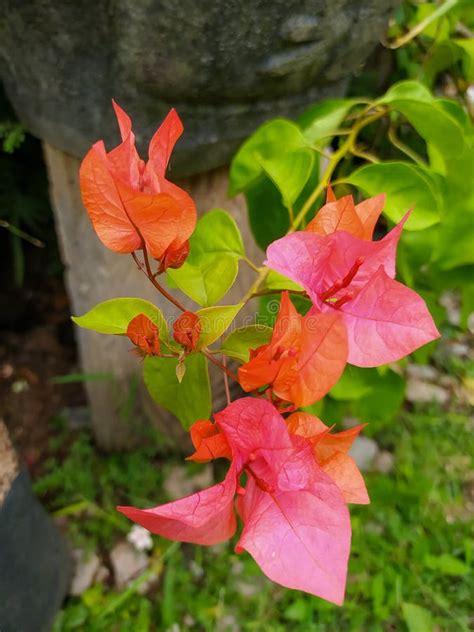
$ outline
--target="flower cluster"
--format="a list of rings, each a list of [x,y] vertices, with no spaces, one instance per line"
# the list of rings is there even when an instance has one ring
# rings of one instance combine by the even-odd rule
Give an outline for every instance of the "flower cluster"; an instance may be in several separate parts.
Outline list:
[[[172,540],[210,545],[230,539],[237,530],[237,515],[243,525],[235,550],[249,552],[269,579],[290,588],[303,590],[337,604],[343,603],[351,538],[348,503],[367,504],[369,500],[364,481],[349,451],[363,424],[336,434],[318,418],[299,409],[319,401],[337,383],[347,363],[362,367],[373,367],[398,360],[439,335],[422,298],[394,279],[397,243],[408,215],[382,239],[372,242],[373,231],[384,206],[383,194],[355,205],[351,195],[337,200],[329,186],[326,203],[304,230],[289,233],[269,246],[264,268],[259,271],[262,282],[270,268],[297,283],[313,305],[304,317],[297,310],[288,291],[281,291],[279,312],[272,331],[264,343],[232,353],[208,348],[220,335],[208,327],[213,309],[193,311],[186,309],[155,280],[159,273],[182,266],[190,253],[189,240],[196,225],[196,209],[189,195],[164,177],[171,151],[183,128],[177,114],[172,110],[151,141],[146,165],[137,154],[129,117],[114,103],[123,142],[107,154],[102,142],[95,143],[80,167],[83,200],[97,235],[107,247],[119,253],[130,253],[157,289],[182,311],[170,334],[149,303],[146,313],[137,312],[114,332],[127,335],[145,361],[169,359],[176,363],[176,380],[181,384],[189,357],[200,354],[224,370],[228,405],[211,420],[194,418],[189,432],[196,451],[187,459],[202,463],[221,458],[231,463],[223,481],[196,494],[153,508],[118,507],[120,511],[147,530]],[[248,395],[231,402],[227,379],[234,378]],[[236,376],[227,368],[226,355],[242,362]],[[159,261],[156,270],[152,270],[148,255]],[[141,250],[144,264],[137,258]]]

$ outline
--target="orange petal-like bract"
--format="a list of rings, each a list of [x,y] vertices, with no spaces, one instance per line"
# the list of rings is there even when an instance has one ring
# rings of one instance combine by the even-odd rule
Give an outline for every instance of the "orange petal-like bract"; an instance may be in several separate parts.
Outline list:
[[[139,314],[131,320],[127,328],[127,337],[146,355],[159,355],[160,351],[160,346],[159,329],[145,314]]]
[[[201,324],[198,315],[192,312],[184,311],[173,324],[173,336],[176,342],[180,343],[186,348],[192,351],[195,351],[201,332]]]
[[[191,439],[196,450],[193,454],[185,459],[201,463],[204,463],[217,458],[226,458],[231,459],[231,449],[224,435],[216,424],[206,420],[198,420],[190,428]]]
[[[193,200],[186,192],[165,178],[165,173],[173,146],[183,131],[181,122],[176,112],[172,109],[151,140],[147,165],[138,157],[131,121],[127,114],[114,102],[114,106],[122,139],[121,144],[107,153],[103,141],[96,142],[85,156],[80,169],[80,184],[83,202],[97,235],[105,246],[118,253],[131,253],[145,246],[153,258],[160,259],[168,252],[180,252],[193,232],[196,224],[196,210]]]
[[[320,209],[313,220],[306,226],[306,231],[327,235],[337,231],[345,231],[365,240],[371,240],[375,226],[384,206],[386,196],[383,194],[367,199],[355,206],[352,195],[347,195],[337,200],[330,186],[328,186],[326,204]]]
[[[250,360],[239,368],[238,374],[240,384],[245,391],[249,392],[267,385],[271,387],[273,393],[282,400],[301,406],[309,405],[322,398],[338,380],[346,364],[348,351],[346,331],[342,320],[337,313],[332,314],[310,313],[304,317],[299,314],[291,302],[287,292],[283,292],[280,309],[273,333],[271,341],[253,352]]]
[[[363,428],[364,424],[358,425],[345,431],[334,434],[329,433],[331,429],[318,418],[308,413],[296,412],[289,416],[287,420],[289,432],[309,439],[312,443],[315,457],[319,465],[334,481],[339,488],[346,502],[358,504],[366,504],[370,502],[363,478],[354,460],[348,453],[353,443]]]

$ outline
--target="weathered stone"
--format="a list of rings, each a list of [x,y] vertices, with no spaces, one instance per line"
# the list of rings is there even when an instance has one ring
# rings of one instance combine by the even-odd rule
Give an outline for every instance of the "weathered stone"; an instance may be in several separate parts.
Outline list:
[[[450,397],[449,392],[444,388],[438,385],[416,379],[412,379],[408,381],[406,391],[406,397],[409,402],[430,403],[435,402],[442,405],[448,402]]]
[[[98,557],[95,553],[87,553],[77,548],[73,553],[75,560],[75,565],[74,574],[69,593],[74,596],[80,596],[91,586],[98,571],[100,566],[100,561]]]
[[[142,147],[168,109],[175,105],[183,119],[188,133],[179,143],[172,164],[173,174],[198,173],[226,163],[239,144],[260,122],[277,115],[296,115],[309,104],[321,98],[342,94],[347,76],[362,64],[384,31],[391,10],[400,0],[229,0],[225,2],[182,0],[125,0],[69,2],[50,0],[24,2],[2,0],[0,50],[1,72],[8,94],[20,118],[32,132],[54,146],[81,157],[93,141],[104,137],[108,143],[116,143],[116,127],[110,105],[112,96],[133,115],[139,143]]]
[[[379,451],[378,445],[373,439],[363,436],[359,436],[355,441],[351,449],[350,454],[361,471],[366,471],[370,469]]]
[[[176,499],[189,495],[212,485],[214,481],[211,466],[205,467],[195,475],[190,476],[189,468],[185,465],[178,465],[171,468],[167,473],[166,480],[164,486],[166,492],[170,499]]]
[[[123,541],[117,544],[110,552],[110,558],[114,574],[115,582],[117,588],[121,589],[128,585],[129,582],[134,579],[143,572],[148,565],[149,558],[145,553],[137,551],[130,543]]]
[[[435,367],[429,365],[409,364],[406,369],[408,380],[413,379],[417,379],[429,381],[431,382],[436,381],[439,377],[439,373]]]
[[[373,464],[376,471],[386,474],[390,473],[393,470],[395,461],[394,456],[391,452],[387,451],[380,451],[375,457]]]

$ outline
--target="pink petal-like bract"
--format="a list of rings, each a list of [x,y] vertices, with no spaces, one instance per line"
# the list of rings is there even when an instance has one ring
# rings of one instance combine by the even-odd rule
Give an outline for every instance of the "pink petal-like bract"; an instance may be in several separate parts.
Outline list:
[[[315,462],[310,442],[300,437],[291,438],[284,420],[268,401],[244,398],[231,404],[215,418],[224,432],[237,458],[250,459],[246,466],[248,477],[245,493],[238,503],[239,512],[245,526],[236,548],[238,552],[245,549],[252,555],[264,573],[271,579],[287,587],[306,591],[338,604],[343,603],[351,534],[350,520],[345,502],[337,486]]]
[[[401,222],[380,241],[368,241],[343,231],[323,235],[309,232],[296,232],[288,235],[270,245],[267,251],[266,265],[302,285],[308,293],[314,304],[313,313],[339,313],[343,319],[348,335],[348,362],[361,367],[372,367],[398,360],[440,335],[422,298],[401,284],[394,281],[396,249],[403,225],[408,218],[408,213]]]
[[[245,550],[252,555],[264,573],[272,580],[286,587],[305,591],[337,604],[342,605],[344,597],[348,558],[350,549],[351,531],[348,510],[336,485],[321,469],[314,468],[314,474],[305,488],[294,491],[276,491],[272,494],[264,492],[251,477],[248,482],[245,495],[238,505],[244,528],[236,548],[237,552]],[[307,454],[308,463],[307,467],[311,468],[312,455]]]
[[[145,510],[125,506],[117,508],[134,521],[153,532],[173,540],[206,544],[218,543],[231,537],[235,530],[233,499],[236,492],[239,496],[237,504],[244,526],[236,551],[247,550],[269,578],[287,587],[303,590],[338,604],[343,602],[351,537],[350,520],[345,501],[337,485],[321,468],[314,457],[312,442],[302,436],[290,435],[286,422],[269,401],[248,397],[237,400],[215,415],[217,430],[222,432],[231,450],[232,464],[223,482],[201,492],[165,505]],[[198,432],[216,437],[216,428],[207,428],[208,422],[201,422],[207,425]],[[247,477],[246,489],[242,489],[238,481],[244,471]]]
[[[117,507],[117,509],[133,521],[154,533],[172,540],[205,545],[216,544],[227,540],[235,534],[236,524],[234,509],[234,497],[236,489],[236,471],[232,464],[223,482],[179,500],[149,509],[138,509],[134,507]]]
[[[414,291],[387,276],[384,270],[381,266],[378,271],[353,300],[341,308],[347,328],[349,343],[349,363],[363,367],[372,367],[396,361],[438,337],[439,333],[423,299]]]

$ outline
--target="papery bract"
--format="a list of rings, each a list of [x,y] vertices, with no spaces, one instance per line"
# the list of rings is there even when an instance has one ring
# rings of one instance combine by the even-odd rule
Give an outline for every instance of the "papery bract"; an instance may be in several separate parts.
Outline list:
[[[367,199],[356,205],[354,203],[352,195],[347,195],[337,200],[330,186],[328,186],[326,204],[319,210],[316,216],[306,227],[306,231],[311,232],[318,233],[323,235],[330,234],[336,231],[346,231],[362,239],[371,240],[376,223],[383,209],[385,201],[385,195],[383,194]]]
[[[237,509],[245,525],[236,547],[236,551],[248,550],[269,578],[285,586],[306,591],[338,604],[343,602],[351,535],[349,515],[342,495],[334,481],[324,472],[315,459],[311,442],[303,437],[290,434],[284,420],[272,404],[264,400],[252,398],[242,398],[215,415],[216,423],[231,449],[232,461],[228,474],[223,482],[204,491],[162,506],[143,510],[130,507],[118,507],[120,511],[149,530],[174,540],[210,544],[232,536],[235,529],[232,507],[232,500],[236,491],[239,497]],[[244,471],[248,475],[245,490],[240,487],[239,478]]]
[[[179,316],[173,324],[173,336],[175,340],[186,348],[192,351],[195,350],[201,333],[201,326],[199,316],[192,312],[186,311]]]
[[[113,101],[123,143],[107,153],[103,141],[96,142],[84,158],[80,170],[80,183],[83,202],[97,234],[105,246],[118,253],[131,253],[145,246],[152,256],[159,260],[170,249],[175,252],[180,250],[193,232],[196,222],[196,211],[194,203],[187,193],[164,177],[172,149],[184,129],[175,110],[170,112],[151,140],[149,148],[149,159],[146,164],[139,157],[135,147],[135,140],[130,117]]]
[[[160,266],[158,272],[160,274],[164,272],[169,268],[174,269],[180,268],[186,260],[189,254],[190,248],[189,241],[185,241],[184,243],[176,247],[176,248],[171,244],[160,259]]]
[[[191,439],[196,450],[193,454],[185,459],[203,463],[218,458],[226,458],[231,459],[231,449],[224,435],[216,424],[206,420],[198,420],[190,428]]]
[[[304,287],[315,305],[311,313],[338,314],[343,318],[347,330],[349,347],[348,362],[361,367],[372,367],[398,360],[439,336],[437,329],[423,299],[412,290],[393,280],[395,273],[396,248],[402,228],[409,214],[398,225],[380,241],[365,241],[345,231],[338,231],[325,235],[304,231],[292,233],[273,243],[268,247],[266,264],[272,269],[292,279]]]
[[[353,443],[365,425],[363,423],[347,430],[334,434],[330,432],[331,428],[327,426],[318,418],[310,414],[302,412],[296,412],[289,416],[287,420],[289,432],[309,439],[313,446],[314,455],[319,465],[335,482],[339,488],[346,502],[361,504],[366,504],[370,502],[363,478],[355,461],[348,453]]]
[[[128,325],[126,333],[131,342],[137,346],[141,353],[145,355],[160,355],[160,345],[159,330],[156,324],[151,321],[145,314],[139,314],[132,319]]]
[[[245,391],[252,391],[266,385],[271,387],[273,394],[282,400],[293,403],[297,406],[309,405],[322,398],[338,380],[344,369],[347,359],[347,342],[345,328],[341,318],[337,313],[300,315],[292,304],[287,292],[283,292],[279,312],[270,342],[251,352],[251,359],[240,367],[238,373],[240,384]]]

